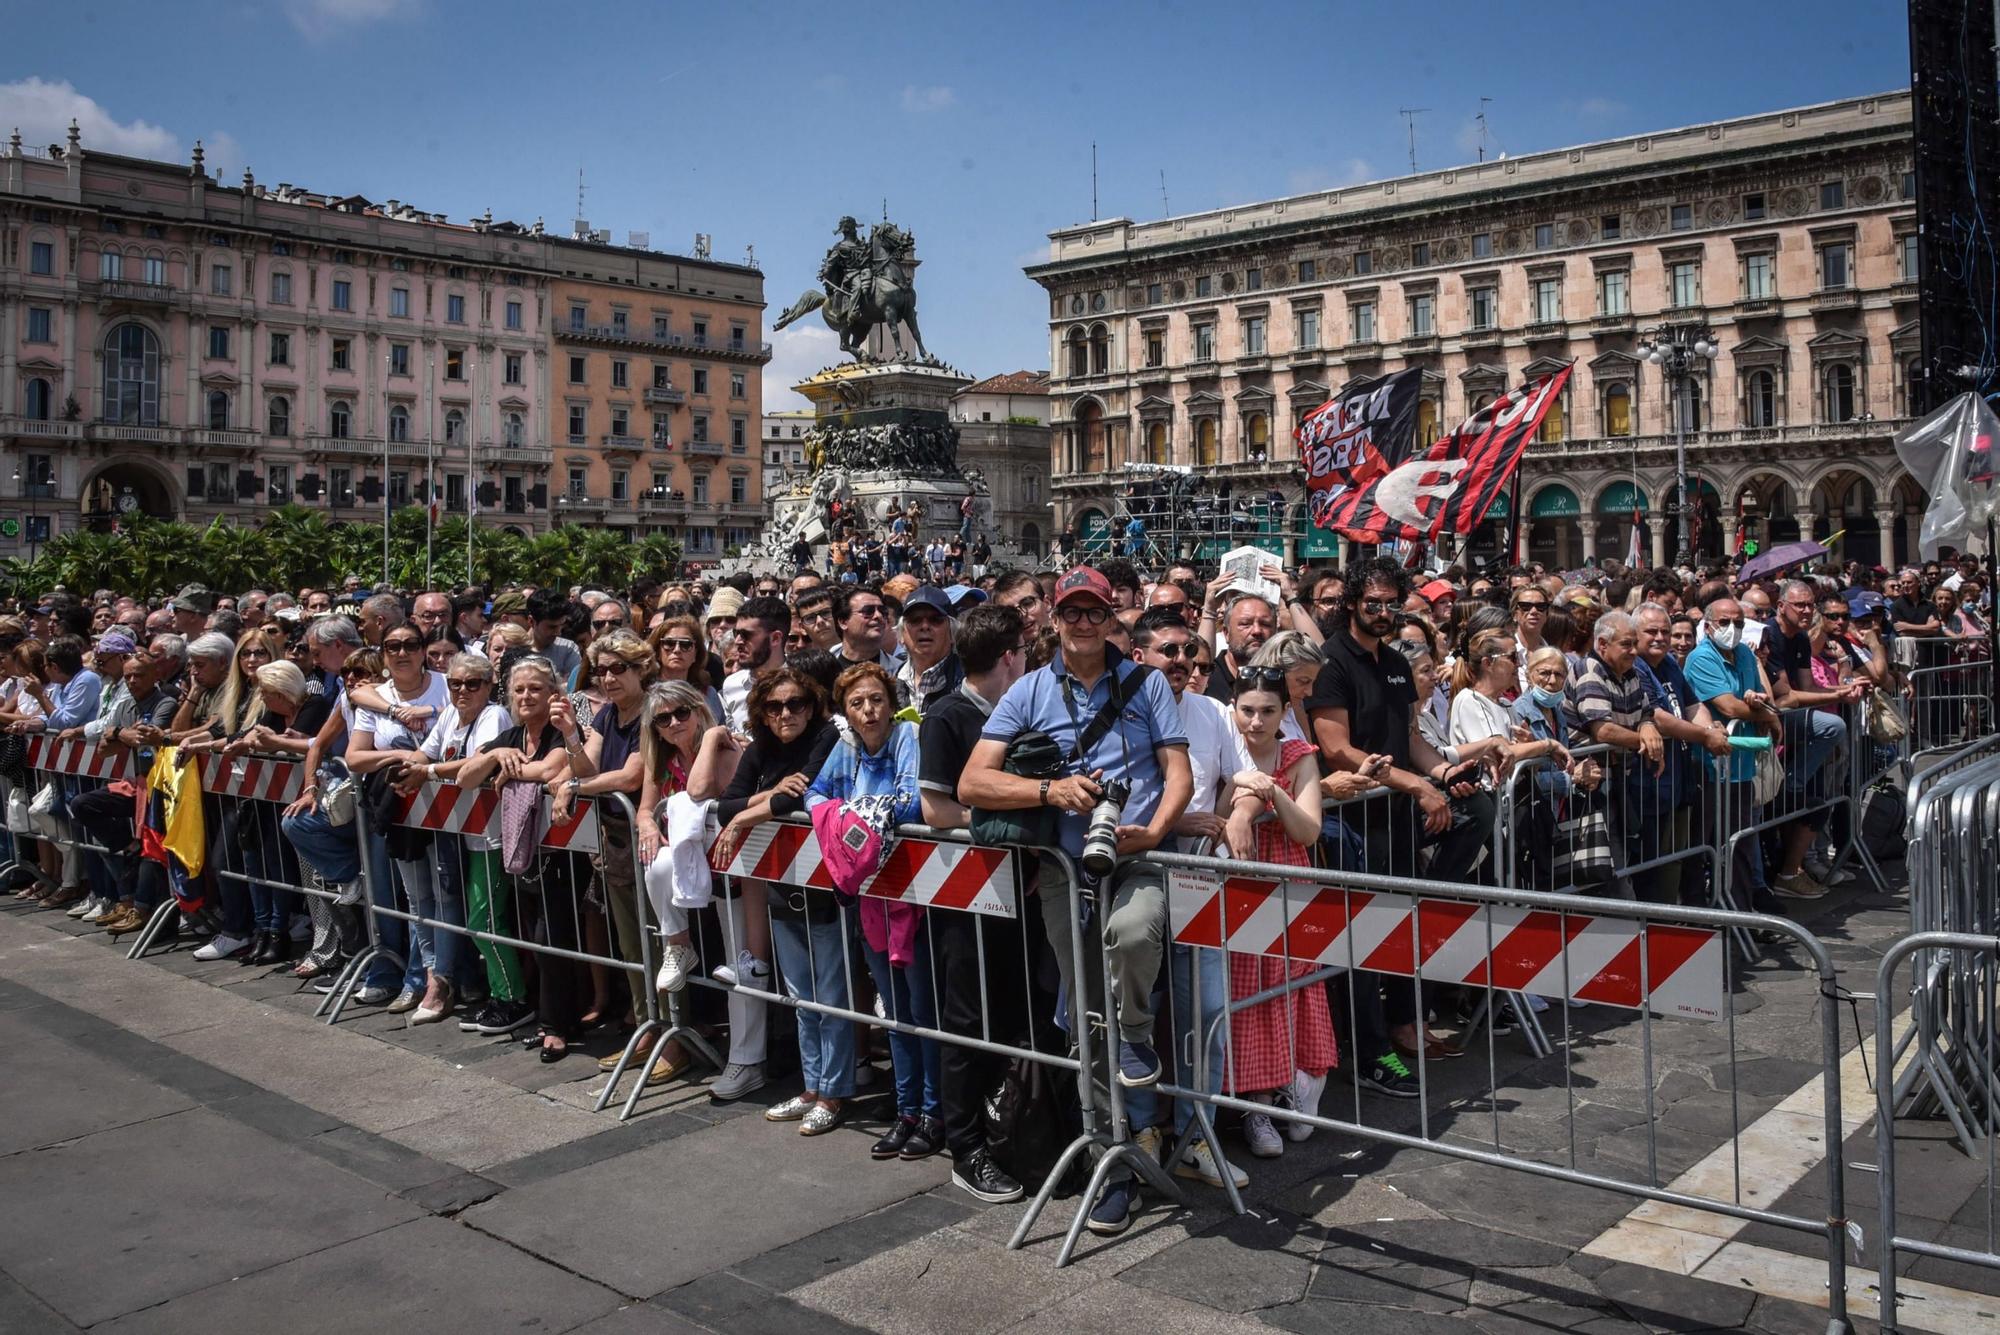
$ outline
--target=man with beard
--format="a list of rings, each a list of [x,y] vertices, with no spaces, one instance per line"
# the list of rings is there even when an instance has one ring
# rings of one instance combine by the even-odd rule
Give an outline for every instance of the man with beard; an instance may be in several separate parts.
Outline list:
[[[1222,620],[1226,650],[1218,655],[1205,692],[1210,697],[1226,703],[1232,700],[1236,675],[1246,667],[1259,649],[1276,631],[1276,612],[1271,602],[1260,595],[1247,593],[1238,596],[1228,604]],[[1211,585],[1211,595],[1219,592]]]
[[[739,735],[749,735],[749,725],[747,710],[748,696],[756,674],[782,665],[784,639],[791,626],[791,613],[777,597],[755,597],[744,603],[735,617],[735,635],[731,649],[734,669],[724,681],[720,692],[727,725]]]

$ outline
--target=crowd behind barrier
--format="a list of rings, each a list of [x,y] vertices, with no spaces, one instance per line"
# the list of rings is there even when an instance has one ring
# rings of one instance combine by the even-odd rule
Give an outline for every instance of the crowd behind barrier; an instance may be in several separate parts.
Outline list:
[[[1910,830],[1912,927],[1991,933],[1993,888],[1956,869],[1973,846],[1993,871],[1994,835],[1965,836],[1973,789],[1993,770],[1989,581],[1970,559],[1953,567],[1737,581],[1731,571],[1446,571],[1421,583],[1392,561],[1204,580],[1191,568],[996,572],[953,586],[796,573],[620,590],[181,592],[164,604],[58,594],[0,625],[0,775],[14,894],[154,949],[285,970],[319,993],[327,1022],[371,1006],[564,1059],[593,1033],[620,1035],[596,1103],[632,1116],[648,1088],[702,1076],[717,1100],[748,1099],[795,1061],[801,1088],[764,1115],[820,1136],[868,1108],[883,1161],[950,1154],[957,1186],[988,1202],[1037,1193],[1014,1244],[1056,1194],[1080,1196],[1059,1261],[1085,1230],[1122,1232],[1144,1190],[1170,1199],[1203,1182],[1241,1209],[1243,1165],[1330,1130],[1826,1236],[1831,1277],[1844,1265],[1842,1224],[1670,1191],[1651,1117],[1641,1129],[1646,1171],[1617,1179],[1578,1167],[1573,1095],[1556,1145],[1502,1114],[1500,1094],[1524,1062],[1556,1060],[1567,1092],[1579,1025],[1639,1046],[1651,1105],[1656,1024],[1723,1024],[1745,964],[1781,960],[1837,986],[1825,949],[1786,910],[1879,871]],[[1985,1125],[1992,977],[1926,954],[1916,968],[1915,1062],[1963,1133]],[[1825,1006],[1830,1194],[1839,1217],[1838,1026]]]

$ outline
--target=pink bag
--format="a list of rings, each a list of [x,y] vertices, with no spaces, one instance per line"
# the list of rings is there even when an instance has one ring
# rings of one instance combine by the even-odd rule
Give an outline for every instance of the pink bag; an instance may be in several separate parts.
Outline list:
[[[811,809],[811,820],[825,867],[836,891],[851,897],[859,894],[862,887],[880,866],[884,850],[884,840],[873,825],[843,802],[825,801]]]

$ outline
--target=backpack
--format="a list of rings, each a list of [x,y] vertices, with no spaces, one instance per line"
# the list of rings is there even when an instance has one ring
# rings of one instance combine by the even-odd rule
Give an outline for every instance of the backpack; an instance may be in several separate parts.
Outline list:
[[[1035,1061],[1017,1058],[1010,1061],[1003,1083],[983,1104],[987,1146],[997,1166],[1032,1191],[1038,1189],[1082,1127],[1075,1079],[1066,1071]],[[1086,1156],[1078,1155],[1052,1194],[1067,1197],[1083,1189]]]
[[[1906,793],[1893,781],[1882,781],[1872,786],[1864,793],[1860,807],[1859,836],[1863,846],[1877,863],[1904,858],[1906,846],[1905,827],[1908,813]]]

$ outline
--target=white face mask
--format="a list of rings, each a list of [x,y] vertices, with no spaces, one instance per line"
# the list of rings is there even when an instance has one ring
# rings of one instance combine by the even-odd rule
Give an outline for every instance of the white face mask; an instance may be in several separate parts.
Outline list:
[[[1738,646],[1741,636],[1741,628],[1736,625],[1711,627],[1708,637],[1714,641],[1718,648],[1725,652],[1731,652]]]

